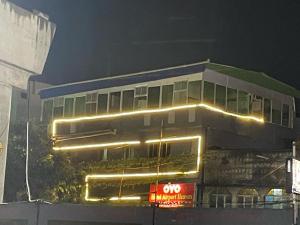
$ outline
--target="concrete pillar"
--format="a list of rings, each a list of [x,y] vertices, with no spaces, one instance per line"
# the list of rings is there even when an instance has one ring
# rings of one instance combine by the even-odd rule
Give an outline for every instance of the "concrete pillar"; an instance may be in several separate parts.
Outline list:
[[[6,162],[8,140],[9,138],[9,125],[11,122],[11,111],[12,93],[13,87],[20,88],[26,90],[29,77],[34,74],[35,75],[42,73],[44,66],[55,31],[55,25],[49,21],[46,15],[36,11],[30,12],[19,7],[5,0],[0,0],[0,142],[4,147],[0,155],[0,203],[3,202],[4,185]],[[27,113],[23,108],[22,110],[23,115]],[[26,125],[26,120],[22,122]]]
[[[237,208],[238,206],[238,193],[240,189],[240,188],[235,187],[231,187],[229,190],[232,195],[232,208]]]

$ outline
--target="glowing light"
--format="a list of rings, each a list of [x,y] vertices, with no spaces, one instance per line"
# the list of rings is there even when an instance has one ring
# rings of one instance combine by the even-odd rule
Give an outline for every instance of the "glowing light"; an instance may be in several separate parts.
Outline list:
[[[92,179],[104,179],[123,178],[121,177],[126,178],[145,177],[149,177],[162,176],[167,176],[184,175],[195,174],[199,171],[191,171],[185,172],[177,171],[175,172],[169,172],[151,173],[140,173],[118,174],[95,174],[87,175],[85,179],[86,183],[87,182]]]
[[[252,120],[260,123],[264,123],[264,119],[259,117],[243,115],[227,112],[219,108],[203,103],[199,103],[201,104],[194,104],[178,106],[171,107],[159,109],[139,110],[138,111],[126,112],[117,113],[101,115],[91,116],[86,116],[82,117],[72,118],[57,119],[53,121],[52,128],[52,136],[54,137],[56,134],[56,128],[57,124],[66,123],[74,123],[82,121],[88,121],[102,119],[116,118],[119,117],[136,115],[143,114],[154,113],[167,112],[175,110],[189,109],[194,108],[204,108],[211,111],[222,113],[226,115],[236,117],[240,119],[248,120]]]
[[[130,201],[135,200],[133,201],[141,200],[141,197],[139,196],[124,196],[120,197],[112,197],[108,200],[113,201],[128,201],[128,200]]]
[[[103,143],[91,144],[83,145],[69,146],[57,147],[53,147],[53,150],[58,151],[68,151],[72,150],[89,149],[98,148],[109,147],[125,145],[136,145],[140,144],[140,141],[122,141],[124,142],[119,142]]]
[[[173,137],[159,139],[155,139],[147,140],[145,142],[146,144],[163,142],[174,142],[190,140],[196,139],[198,140],[197,153],[197,163],[196,170],[192,171],[183,172],[179,171],[169,172],[163,172],[155,173],[157,172],[149,173],[144,173],[112,174],[91,174],[86,176],[85,179],[86,185],[85,196],[85,200],[88,201],[101,201],[105,199],[103,198],[91,198],[89,197],[88,182],[91,180],[99,180],[111,179],[126,178],[143,178],[147,177],[168,176],[172,176],[185,175],[196,174],[198,173],[200,169],[201,153],[201,138],[200,134],[195,136]],[[123,200],[118,197],[113,197],[112,201]]]

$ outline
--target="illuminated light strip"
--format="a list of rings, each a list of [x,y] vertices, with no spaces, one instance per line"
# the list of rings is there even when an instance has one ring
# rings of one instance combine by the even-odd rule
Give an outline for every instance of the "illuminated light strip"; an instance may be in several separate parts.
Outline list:
[[[150,143],[169,142],[175,142],[180,141],[197,139],[198,141],[197,156],[197,170],[195,171],[179,172],[171,172],[149,173],[145,173],[123,174],[99,174],[87,175],[85,178],[86,185],[85,196],[85,200],[88,201],[94,202],[106,200],[103,198],[90,198],[89,195],[89,183],[88,185],[89,180],[102,179],[127,178],[143,177],[168,176],[185,175],[194,174],[198,173],[200,169],[201,151],[201,138],[200,134],[195,136],[175,137],[174,137],[158,139],[154,139],[145,141],[145,143],[150,144]]]
[[[54,120],[52,126],[52,136],[54,137],[56,134],[56,125],[59,123],[70,123],[83,121],[87,121],[101,119],[113,118],[126,116],[142,114],[153,113],[166,112],[175,110],[188,109],[195,108],[199,107],[207,109],[211,111],[222,113],[224,114],[242,119],[248,120],[252,120],[260,123],[264,123],[264,119],[259,117],[242,115],[237,114],[233,113],[227,112],[221,109],[207,104],[201,103],[199,104],[193,104],[189,105],[177,106],[167,108],[157,109],[141,110],[130,112],[126,112],[110,114],[92,116],[76,117],[78,118],[58,119]]]
[[[131,177],[145,177],[164,176],[184,175],[195,174],[199,172],[197,171],[189,171],[187,172],[171,172],[153,173],[149,173],[129,174],[113,174],[107,175],[109,174],[103,174],[87,175],[85,178],[86,185],[85,196],[85,201],[96,202],[105,200],[105,198],[90,198],[89,195],[89,186],[88,181],[91,179],[103,179],[112,178]],[[112,201],[122,200],[126,200],[121,198],[120,196],[121,199],[114,199],[119,197],[111,197],[114,198]],[[131,200],[137,200],[139,199],[132,199]],[[131,196],[135,198],[137,197],[135,196]],[[112,198],[108,199],[111,200],[111,199]],[[130,199],[127,199],[128,200],[130,200]]]
[[[125,141],[121,142],[117,142],[93,144],[82,145],[72,146],[57,147],[53,147],[53,150],[58,151],[68,151],[72,150],[87,149],[98,148],[109,147],[125,145],[136,145],[140,144],[140,141]]]
[[[143,177],[147,177],[164,176],[168,176],[181,175],[185,175],[194,174],[198,173],[198,171],[194,171],[182,172],[178,171],[176,172],[169,172],[151,173],[139,173],[121,174],[94,174],[88,175],[85,177],[85,181],[87,182],[92,179],[101,179],[118,178],[126,178]]]
[[[139,196],[123,196],[119,197],[112,197],[108,200],[113,201],[120,201],[124,200],[122,201],[135,200],[133,201],[141,200],[141,197]]]

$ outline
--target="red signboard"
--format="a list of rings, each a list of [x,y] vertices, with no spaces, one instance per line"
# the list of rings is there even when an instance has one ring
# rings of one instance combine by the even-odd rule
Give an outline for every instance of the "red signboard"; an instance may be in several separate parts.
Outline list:
[[[194,202],[195,188],[195,183],[177,183],[175,184],[170,183],[166,184],[158,184],[156,188],[156,184],[150,184],[149,202],[151,203],[155,203],[155,202],[159,204],[159,207],[169,208],[170,207],[193,207]]]

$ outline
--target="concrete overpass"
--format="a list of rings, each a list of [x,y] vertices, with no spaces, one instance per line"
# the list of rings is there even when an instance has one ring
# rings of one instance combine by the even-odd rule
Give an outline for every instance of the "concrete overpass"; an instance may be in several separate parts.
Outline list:
[[[13,87],[17,87],[22,89],[26,89],[28,80],[31,75],[37,75],[42,73],[49,50],[55,31],[55,24],[50,22],[47,15],[37,11],[30,12],[19,7],[5,0],[0,0],[0,142],[2,146],[0,154],[0,202],[3,202],[3,196],[5,176],[6,161],[10,119],[12,95]]]

